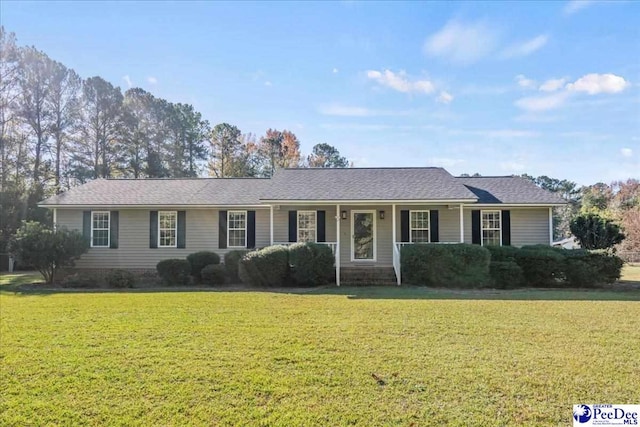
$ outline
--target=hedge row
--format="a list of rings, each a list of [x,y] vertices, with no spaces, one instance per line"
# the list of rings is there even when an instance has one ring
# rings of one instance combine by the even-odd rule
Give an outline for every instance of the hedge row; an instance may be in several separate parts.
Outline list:
[[[311,243],[299,243],[289,247],[281,246],[273,246],[255,251],[237,250],[228,252],[224,257],[224,265],[220,265],[220,257],[212,252],[204,251],[191,254],[185,259],[169,259],[159,262],[156,268],[160,277],[166,285],[188,285],[192,280],[197,284],[218,285],[226,282],[235,283],[239,281],[255,286],[269,287],[293,285],[298,286],[316,286],[331,282],[334,278],[334,258],[330,248],[326,245]]]
[[[330,248],[325,245],[313,243],[298,243],[289,247],[281,246],[272,246],[248,253],[240,259],[239,276],[242,282],[255,286],[263,286],[268,287],[293,285],[294,286],[316,286],[326,284],[334,279],[334,257]]]
[[[460,244],[445,245],[426,244],[404,246],[401,253],[403,282],[408,284],[447,287],[495,287],[499,288],[538,287],[590,287],[606,283],[612,283],[620,278],[623,261],[618,257],[606,253],[581,250],[566,250],[541,245],[527,246],[520,248],[505,246],[495,246],[481,247],[476,245]]]

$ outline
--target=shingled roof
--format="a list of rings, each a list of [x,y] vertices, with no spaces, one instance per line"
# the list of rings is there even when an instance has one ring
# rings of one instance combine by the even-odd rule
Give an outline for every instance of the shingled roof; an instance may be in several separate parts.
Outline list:
[[[460,177],[456,178],[459,182],[463,184],[478,197],[478,203],[487,204],[563,204],[567,202],[556,194],[545,190],[537,186],[529,180],[521,177],[505,176],[497,177]]]
[[[454,177],[442,168],[371,168],[311,169],[284,169],[277,171],[271,179],[246,178],[140,179],[98,179],[44,200],[40,205],[45,207],[66,206],[90,207],[113,206],[131,207],[142,206],[166,207],[189,206],[256,206],[262,203],[276,202],[405,201],[437,201],[444,202],[463,201],[468,203],[497,204],[535,204],[550,205],[566,203],[561,197],[540,188],[528,180],[518,177]]]
[[[443,168],[430,167],[428,168],[348,168],[342,169],[332,168],[282,169],[277,171],[272,178],[272,183],[261,198],[266,201],[360,201],[393,200],[416,201],[443,201],[462,200],[472,202],[476,201],[477,197]]]
[[[41,206],[56,205],[98,206],[134,206],[138,205],[159,206],[227,205],[248,206],[260,204],[260,196],[269,184],[270,179],[246,178],[227,178],[223,179],[207,178],[194,178],[192,179],[98,179],[77,187],[73,188],[66,192],[49,198],[41,202]]]

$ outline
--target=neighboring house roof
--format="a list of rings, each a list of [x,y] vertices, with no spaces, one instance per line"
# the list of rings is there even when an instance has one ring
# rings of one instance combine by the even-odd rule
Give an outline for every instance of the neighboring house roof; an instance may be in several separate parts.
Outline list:
[[[100,207],[105,206],[256,206],[266,202],[308,202],[425,201],[460,202],[488,204],[514,204],[549,205],[566,203],[561,197],[540,188],[528,180],[517,177],[454,177],[442,168],[351,168],[339,169],[302,168],[278,170],[271,179],[245,178],[137,179],[98,179],[44,200],[40,205],[45,207],[66,206]]]
[[[41,206],[54,205],[100,206],[125,206],[146,205],[150,206],[209,205],[229,205],[248,206],[260,204],[260,196],[264,191],[270,180],[255,178],[227,178],[223,179],[207,178],[193,178],[191,179],[98,179],[71,189],[66,192],[49,198],[41,202]]]
[[[443,168],[428,167],[430,168],[321,168],[295,169],[281,169],[274,174],[271,184],[263,195],[262,200],[269,201],[355,201],[396,200],[413,201],[460,200],[475,202],[477,197]]]
[[[537,186],[529,180],[521,177],[505,176],[499,177],[460,177],[456,178],[459,182],[463,184],[478,197],[478,203],[485,204],[565,204],[566,202],[563,198],[556,194],[543,189]]]

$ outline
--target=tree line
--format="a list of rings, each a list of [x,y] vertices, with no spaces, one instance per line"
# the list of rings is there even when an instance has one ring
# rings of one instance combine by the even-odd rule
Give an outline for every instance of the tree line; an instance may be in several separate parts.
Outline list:
[[[99,76],[84,79],[73,70],[32,46],[18,46],[15,35],[0,27],[0,218],[1,232],[0,252],[4,251],[8,238],[24,219],[46,221],[48,212],[37,208],[37,203],[44,198],[96,178],[180,178],[207,175],[218,177],[269,177],[279,167],[348,167],[349,163],[334,146],[318,143],[306,157],[300,152],[300,142],[293,131],[270,129],[261,137],[246,133],[226,122],[213,126],[192,105],[170,102],[140,88],[131,88],[125,91]]]

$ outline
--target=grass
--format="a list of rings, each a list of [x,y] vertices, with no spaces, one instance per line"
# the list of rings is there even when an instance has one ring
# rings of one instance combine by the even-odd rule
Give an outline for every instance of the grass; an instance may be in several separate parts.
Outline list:
[[[0,286],[17,286],[25,284],[30,284],[35,283],[44,282],[42,275],[38,272],[25,271],[27,272],[1,273],[0,276]]]
[[[640,371],[640,301],[563,301],[571,291],[544,291],[545,300],[474,299],[473,291],[448,292],[450,299],[438,299],[420,289],[324,289],[304,294],[265,292],[110,292],[98,293],[0,294],[1,371],[0,425],[337,425],[569,425],[573,403],[632,403],[640,401],[637,376]],[[638,292],[618,292],[622,295],[638,298]]]

